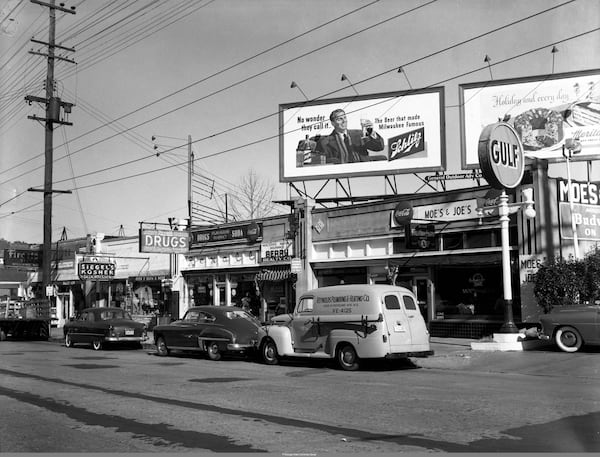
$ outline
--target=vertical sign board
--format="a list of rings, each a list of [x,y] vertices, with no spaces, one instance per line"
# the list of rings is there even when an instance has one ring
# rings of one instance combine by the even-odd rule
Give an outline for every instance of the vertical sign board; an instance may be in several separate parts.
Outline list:
[[[563,239],[573,239],[573,233],[571,221],[571,216],[575,224],[578,240],[596,241],[600,241],[600,183],[594,182],[585,182],[571,181],[571,190],[573,202],[573,214],[571,214],[569,199],[569,189],[567,180],[557,179],[557,191],[560,225],[560,234]]]

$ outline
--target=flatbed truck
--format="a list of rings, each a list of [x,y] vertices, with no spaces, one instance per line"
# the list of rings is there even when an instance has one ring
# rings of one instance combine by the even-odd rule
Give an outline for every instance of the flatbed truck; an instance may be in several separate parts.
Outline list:
[[[0,342],[9,338],[16,339],[35,339],[48,340],[50,336],[50,327],[51,323],[50,308],[50,301],[46,299],[28,300],[22,301],[7,299],[0,302]]]

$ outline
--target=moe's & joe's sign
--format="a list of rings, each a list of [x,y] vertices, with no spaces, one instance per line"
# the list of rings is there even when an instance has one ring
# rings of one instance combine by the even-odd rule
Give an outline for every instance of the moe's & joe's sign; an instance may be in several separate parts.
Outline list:
[[[478,150],[479,161],[483,176],[491,186],[497,189],[510,189],[515,188],[521,183],[524,172],[524,156],[522,143],[517,133],[511,125],[504,123],[495,123],[485,127],[480,136]]]

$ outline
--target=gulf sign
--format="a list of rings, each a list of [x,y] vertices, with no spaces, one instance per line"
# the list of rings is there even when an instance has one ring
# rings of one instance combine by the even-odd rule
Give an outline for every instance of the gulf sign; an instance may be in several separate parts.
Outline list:
[[[186,254],[189,250],[189,235],[187,231],[147,229],[141,229],[139,233],[139,252],[152,253],[179,253]]]
[[[523,147],[520,139],[516,131],[511,125],[501,122],[486,126],[480,135],[478,148],[479,162],[483,176],[494,189],[509,189],[516,188],[521,182],[524,172],[524,160]]]

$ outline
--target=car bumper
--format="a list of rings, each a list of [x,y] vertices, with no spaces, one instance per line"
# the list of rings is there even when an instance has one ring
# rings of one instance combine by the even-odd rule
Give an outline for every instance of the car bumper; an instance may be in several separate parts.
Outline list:
[[[227,350],[230,351],[240,351],[238,352],[253,350],[256,348],[256,344],[244,344],[234,343],[230,343],[228,344],[227,345]]]
[[[110,337],[105,337],[105,341],[108,342],[141,342],[145,341],[148,337],[138,336],[108,336]]]

